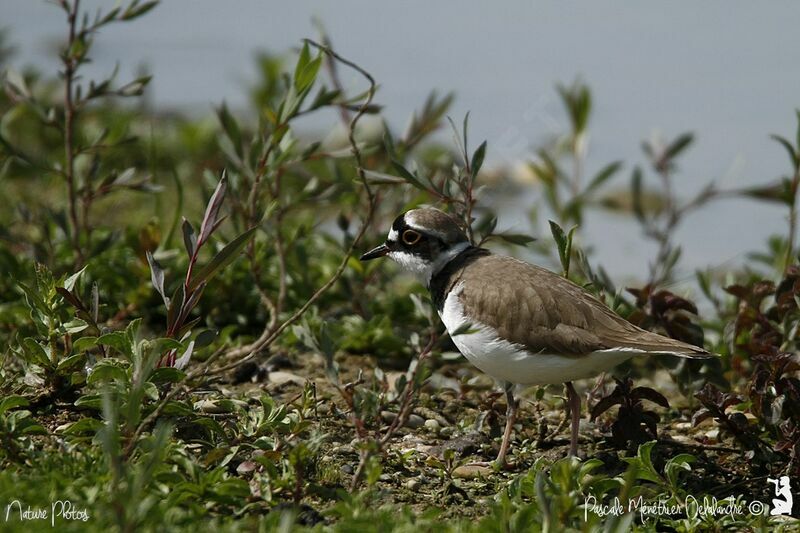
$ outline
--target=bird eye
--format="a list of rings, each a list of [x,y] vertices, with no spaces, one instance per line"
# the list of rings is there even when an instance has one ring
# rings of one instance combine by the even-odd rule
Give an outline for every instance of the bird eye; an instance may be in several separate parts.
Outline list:
[[[407,245],[413,245],[417,243],[421,238],[421,234],[413,230],[407,230],[403,232],[402,237],[403,242]]]

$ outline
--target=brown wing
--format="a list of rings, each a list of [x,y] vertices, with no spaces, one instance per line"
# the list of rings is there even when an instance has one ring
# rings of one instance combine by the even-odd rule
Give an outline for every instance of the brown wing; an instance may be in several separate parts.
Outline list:
[[[584,289],[564,278],[545,269],[506,256],[488,255],[467,265],[450,278],[450,287],[454,287],[460,280],[465,282],[460,298],[468,314],[481,322],[498,330],[501,336],[525,347],[533,353],[554,353],[580,355],[611,348],[629,348],[655,353],[673,353],[677,355],[701,357],[709,353],[703,349],[641,329],[622,318]]]

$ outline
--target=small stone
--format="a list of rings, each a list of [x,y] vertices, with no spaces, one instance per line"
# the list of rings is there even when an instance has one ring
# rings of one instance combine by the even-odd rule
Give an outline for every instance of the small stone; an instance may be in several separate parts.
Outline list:
[[[419,479],[417,478],[413,478],[409,480],[403,485],[409,490],[414,491],[415,491],[420,487],[421,483]]]
[[[423,426],[425,421],[421,416],[414,414],[410,414],[404,426],[414,429],[419,428]],[[381,419],[386,423],[390,424],[397,418],[398,414],[388,411],[381,411]]]
[[[440,429],[440,425],[438,421],[434,419],[427,419],[424,423],[425,428],[429,430],[430,431],[435,432],[439,430]]]
[[[392,478],[390,474],[386,473],[379,475],[379,480],[382,481],[387,482],[392,480]]]
[[[456,468],[452,474],[454,478],[469,479],[481,478],[492,474],[493,470],[489,466],[477,465],[463,465]]]
[[[239,464],[236,470],[238,474],[243,474],[248,473],[256,469],[257,465],[254,461],[246,460]]]
[[[305,385],[306,379],[294,374],[287,372],[279,371],[269,373],[268,378],[269,382],[273,384],[280,385],[288,383],[293,383],[299,385]]]
[[[449,426],[441,428],[440,432],[439,432],[441,436],[445,438],[449,438],[453,435],[455,430],[452,426]]]
[[[347,455],[352,454],[354,451],[353,445],[345,444],[340,446],[337,446],[331,449],[331,453],[335,455]]]
[[[675,441],[676,442],[683,444],[695,444],[695,440],[685,435],[680,434],[676,434],[671,436],[671,439]]]
[[[420,416],[415,414],[411,414],[408,418],[405,425],[410,428],[415,429],[422,427],[426,421]]]
[[[354,469],[352,465],[348,464],[343,464],[340,469],[342,473],[346,474],[351,475],[354,473]]]

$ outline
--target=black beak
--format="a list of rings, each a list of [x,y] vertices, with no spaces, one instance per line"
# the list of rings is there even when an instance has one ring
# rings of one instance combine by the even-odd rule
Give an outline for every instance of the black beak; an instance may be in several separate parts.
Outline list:
[[[386,256],[390,251],[387,245],[384,243],[363,254],[360,258],[361,261],[365,261],[370,260],[377,258]]]

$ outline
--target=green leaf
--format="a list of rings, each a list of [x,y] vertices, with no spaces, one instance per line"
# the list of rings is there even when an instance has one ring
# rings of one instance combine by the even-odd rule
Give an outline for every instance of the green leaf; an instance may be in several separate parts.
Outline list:
[[[696,461],[698,459],[691,454],[683,453],[670,458],[665,465],[664,470],[665,475],[668,481],[673,487],[677,486],[679,475],[681,471],[691,472],[691,468],[690,464]]]
[[[81,311],[85,311],[85,307],[79,298],[73,293],[69,290],[63,287],[57,287],[56,292],[62,297],[70,303],[76,310]]]
[[[791,144],[788,140],[781,136],[772,134],[770,137],[781,144],[785,149],[789,155],[792,166],[793,169],[797,170],[800,165],[800,157]]]
[[[20,433],[23,435],[44,435],[48,434],[47,430],[41,425],[37,423],[29,423],[28,424],[26,420],[26,425],[21,429]]]
[[[70,372],[79,368],[83,365],[86,359],[85,355],[82,353],[80,353],[66,358],[61,360],[57,366],[56,371],[60,374]]]
[[[311,87],[316,79],[319,70],[322,64],[322,57],[317,57],[310,62],[302,71],[296,82],[297,84],[297,90],[300,92],[305,91]]]
[[[622,161],[616,161],[611,163],[599,171],[593,178],[587,187],[585,191],[587,193],[594,191],[607,181],[622,168]]]
[[[365,173],[370,183],[385,185],[390,185],[403,184],[408,181],[403,178],[384,173],[370,170],[365,170]]]
[[[694,141],[694,133],[688,132],[678,136],[672,143],[667,146],[662,157],[666,161],[673,159],[688,147]]]
[[[537,239],[533,237],[528,235],[522,234],[506,233],[504,232],[502,233],[493,234],[493,236],[498,238],[509,243],[520,246],[526,246]]]
[[[77,281],[85,271],[87,267],[85,265],[82,269],[67,278],[63,283],[63,287],[69,291],[73,290],[74,286]]]
[[[152,9],[158,4],[158,0],[153,0],[139,4],[134,2],[124,11],[120,17],[120,20],[127,21],[132,20],[141,16],[142,16]]]
[[[301,76],[302,71],[306,68],[310,61],[311,56],[309,46],[307,42],[304,42],[303,46],[300,52],[295,68],[293,79],[296,88],[298,85],[298,81]]]
[[[98,338],[93,336],[86,336],[78,339],[73,342],[73,350],[81,352],[96,346],[98,342]]]
[[[9,68],[5,73],[5,77],[4,81],[7,89],[10,93],[14,93],[24,99],[30,99],[31,94],[24,77],[18,72]]]
[[[90,326],[83,320],[79,319],[75,319],[71,321],[64,324],[63,325],[66,332],[72,334],[78,333],[88,328]]]
[[[152,253],[148,250],[146,253],[146,257],[151,273],[151,281],[154,287],[161,296],[165,305],[168,306],[168,299],[165,293],[164,287],[165,275],[162,267],[154,258]]]
[[[104,359],[97,363],[90,372],[87,381],[90,385],[91,384],[101,381],[115,381],[128,382],[128,374],[121,361],[113,359]]]
[[[487,146],[487,142],[485,140],[473,154],[471,162],[471,170],[473,177],[477,176],[477,175],[483,164],[484,159]]]
[[[735,192],[740,195],[760,200],[776,202],[790,206],[793,204],[793,197],[791,180],[784,178],[778,182],[741,189]]]
[[[217,421],[211,418],[207,417],[199,417],[194,419],[190,422],[191,426],[200,426],[204,427],[209,430],[212,435],[215,434],[227,440],[227,437],[223,428]]]
[[[198,247],[203,245],[218,226],[219,224],[219,211],[224,200],[227,189],[227,173],[223,170],[222,175],[213,193],[208,202],[200,228],[197,244]]]
[[[170,367],[162,367],[154,370],[148,380],[154,383],[176,383],[180,382],[185,378],[186,374],[182,371],[176,368]]]
[[[127,356],[131,357],[133,353],[133,347],[128,338],[123,331],[114,331],[116,332],[107,333],[101,336],[97,340],[97,344],[99,344],[110,347]]]
[[[170,330],[172,330],[181,313],[185,297],[185,287],[183,283],[180,283],[169,300],[169,304],[167,312],[167,325]]]
[[[50,368],[52,364],[48,355],[44,347],[39,344],[33,337],[28,337],[23,340],[22,345],[27,356],[31,358],[32,362],[40,365],[46,368]]]
[[[400,175],[404,180],[420,190],[426,191],[427,189],[419,179],[413,174],[409,171],[399,162],[395,160],[391,161],[393,167]]]
[[[201,283],[209,281],[214,275],[233,261],[239,254],[253,236],[257,228],[253,227],[244,232],[226,245],[214,258],[192,277],[189,286],[189,290],[193,290]]]
[[[0,415],[3,415],[6,411],[20,407],[30,405],[27,399],[21,396],[17,395],[11,395],[13,396],[8,396],[0,400]]]
[[[82,396],[75,401],[75,406],[88,408],[98,410],[102,410],[102,400],[99,395],[95,394],[90,394]]]
[[[49,306],[44,301],[38,293],[23,283],[21,282],[17,282],[17,286],[23,290],[26,300],[29,306],[38,310],[47,316],[50,312]]]
[[[89,417],[84,417],[77,421],[70,424],[60,432],[66,435],[95,434],[99,429],[103,427],[103,422],[97,419]]]
[[[193,410],[183,402],[175,401],[170,401],[165,404],[163,409],[162,414],[166,416],[186,416],[195,414]]]
[[[633,170],[631,190],[632,192],[632,208],[636,217],[640,222],[644,222],[645,218],[642,199],[642,183],[643,179],[641,169],[637,167]]]
[[[798,124],[796,134],[796,145],[800,150],[800,109],[796,109],[796,113],[797,119]]]
[[[193,256],[195,252],[197,244],[197,238],[193,227],[189,221],[184,217],[181,225],[182,231],[185,248],[189,257]]]
[[[577,226],[573,226],[567,235],[563,230],[556,222],[550,220],[549,223],[553,237],[557,245],[559,257],[562,265],[564,277],[568,277],[570,265],[573,236]]]
[[[244,156],[241,131],[236,120],[229,111],[226,104],[224,102],[217,110],[217,115],[224,131],[230,140],[236,153],[240,159]]]
[[[202,331],[197,335],[195,339],[195,344],[196,348],[201,348],[207,346],[213,342],[216,338],[218,334],[216,330],[207,329]]]

